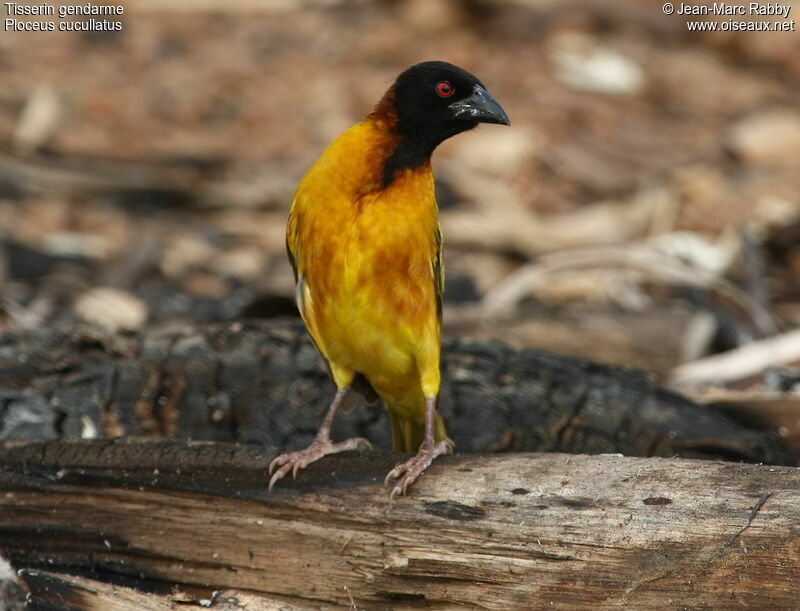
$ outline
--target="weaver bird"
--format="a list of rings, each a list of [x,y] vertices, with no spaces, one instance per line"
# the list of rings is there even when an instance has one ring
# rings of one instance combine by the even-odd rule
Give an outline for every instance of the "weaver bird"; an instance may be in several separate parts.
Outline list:
[[[483,123],[510,125],[507,115],[475,76],[449,63],[436,61],[417,64],[402,72],[368,116],[333,140],[303,178],[293,195],[286,237],[288,254],[295,273],[297,307],[314,342],[327,364],[337,391],[313,443],[305,450],[280,455],[270,463],[270,490],[277,480],[329,454],[371,445],[365,438],[355,438],[334,444],[329,435],[335,413],[359,393],[372,404],[380,397],[388,409],[395,451],[417,453],[390,471],[384,483],[397,479],[389,497],[404,493],[438,455],[451,451],[453,444],[437,411],[440,376],[441,319],[444,278],[441,235],[430,160],[433,150],[444,140]]]

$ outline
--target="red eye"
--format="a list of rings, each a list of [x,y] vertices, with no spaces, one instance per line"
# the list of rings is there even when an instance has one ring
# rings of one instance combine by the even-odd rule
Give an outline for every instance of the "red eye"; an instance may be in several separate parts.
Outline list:
[[[452,96],[455,92],[455,88],[447,81],[441,81],[436,85],[435,90],[439,97],[446,98]]]

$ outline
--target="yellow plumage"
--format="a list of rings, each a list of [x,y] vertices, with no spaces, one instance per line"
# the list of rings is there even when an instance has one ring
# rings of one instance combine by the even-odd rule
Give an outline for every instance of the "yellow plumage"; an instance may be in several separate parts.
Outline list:
[[[394,137],[379,120],[368,118],[337,137],[299,184],[293,199],[287,231],[287,245],[294,262],[298,283],[298,307],[320,352],[326,358],[338,389],[349,386],[357,372],[364,376],[386,404],[390,414],[395,450],[415,452],[424,438],[425,398],[437,396],[440,382],[439,367],[441,325],[440,303],[443,280],[437,207],[430,164],[398,172],[390,186],[383,188],[381,170]],[[443,424],[437,414],[435,425],[436,442],[448,439]]]

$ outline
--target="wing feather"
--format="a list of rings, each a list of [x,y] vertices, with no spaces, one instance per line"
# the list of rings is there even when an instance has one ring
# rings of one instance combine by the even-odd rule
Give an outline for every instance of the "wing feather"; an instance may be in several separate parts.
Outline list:
[[[293,271],[295,282],[295,298],[297,307],[301,317],[305,319],[304,306],[304,290],[305,282],[303,276],[298,269],[297,257],[296,253],[297,247],[297,227],[296,216],[294,212],[295,199],[293,199],[287,224],[286,239],[286,249],[288,258]]]
[[[441,326],[442,316],[442,305],[445,281],[445,272],[443,256],[443,240],[440,226],[437,222],[435,229],[435,240],[436,248],[432,263],[433,278],[437,304],[437,314],[439,323]]]

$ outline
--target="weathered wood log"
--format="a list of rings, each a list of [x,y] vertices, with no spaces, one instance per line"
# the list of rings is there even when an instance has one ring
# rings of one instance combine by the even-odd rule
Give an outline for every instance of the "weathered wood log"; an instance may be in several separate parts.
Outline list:
[[[399,457],[377,453],[329,456],[267,495],[264,472],[273,453],[257,446],[207,442],[98,440],[65,442],[7,442],[0,447],[0,549],[25,578],[36,600],[46,600],[54,580],[40,571],[75,574],[162,595],[211,599],[212,591],[231,588],[297,604],[299,608],[355,604],[357,608],[463,607],[495,609],[555,607],[576,608],[661,606],[795,608],[800,597],[800,469],[691,460],[550,454],[445,457],[434,464],[407,497],[391,502],[379,481]],[[92,608],[92,587],[81,587],[81,608]]]
[[[332,386],[320,358],[301,325],[248,322],[202,326],[133,335],[103,336],[96,332],[47,330],[6,334],[0,340],[0,439],[75,437],[169,435],[199,439],[255,441],[274,447],[301,447],[310,443],[332,395]],[[717,411],[701,408],[687,399],[657,386],[644,372],[531,350],[516,351],[500,343],[445,339],[443,359],[443,387],[439,405],[458,452],[546,451],[724,458],[775,464],[794,464],[795,456],[771,434],[752,431]],[[335,437],[366,436],[379,448],[389,448],[389,428],[383,409],[377,406],[344,414],[335,421]]]

